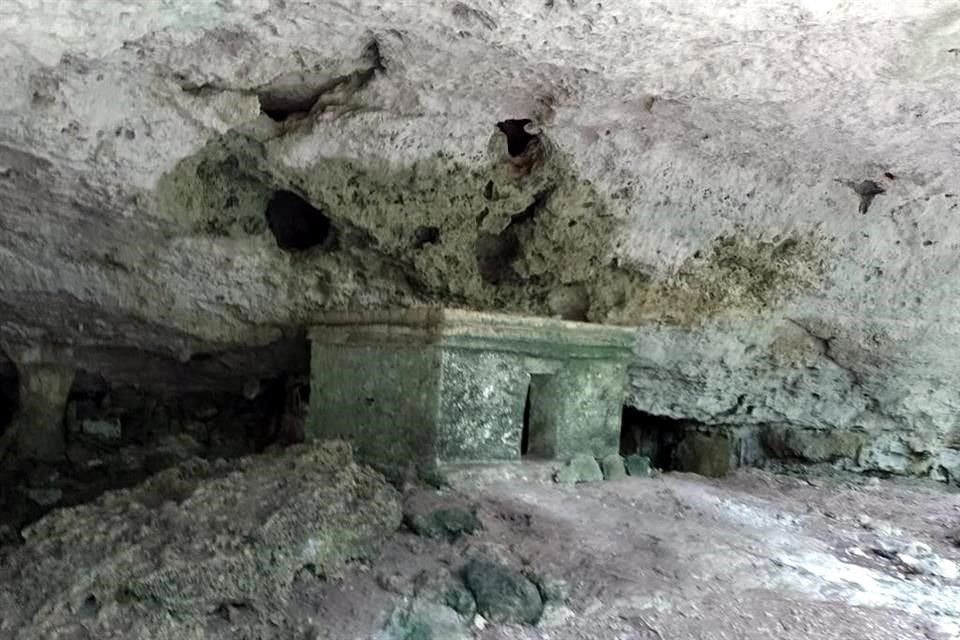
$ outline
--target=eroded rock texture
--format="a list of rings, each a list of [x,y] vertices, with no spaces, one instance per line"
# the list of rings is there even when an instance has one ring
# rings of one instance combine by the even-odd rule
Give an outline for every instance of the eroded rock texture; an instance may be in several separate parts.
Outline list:
[[[370,558],[400,525],[402,515],[397,492],[376,473],[353,463],[348,444],[336,443],[294,446],[279,454],[213,462],[198,459],[167,469],[136,488],[109,493],[89,505],[55,511],[23,531],[24,545],[5,548],[0,563],[0,636],[18,638],[169,638],[206,637],[204,629],[214,620],[238,608],[253,617],[245,621],[248,629],[269,621],[275,630],[282,628],[290,587],[298,571],[305,570],[327,578],[336,575],[349,561]]]
[[[913,3],[730,0],[668,3],[468,0],[453,2],[315,2],[299,0],[148,2],[135,9],[113,0],[68,7],[31,0],[6,0],[0,14],[0,204],[0,341],[11,346],[49,342],[73,345],[72,362],[79,369],[114,370],[117,377],[164,380],[165,367],[130,367],[140,357],[175,361],[238,346],[287,344],[319,308],[412,304],[425,301],[563,315],[639,326],[630,403],[648,412],[702,422],[779,429],[864,432],[868,436],[849,464],[949,478],[960,475],[956,440],[960,367],[957,313],[960,185],[956,88],[960,70],[960,11],[948,0]],[[235,386],[238,368],[262,374],[278,360],[251,356],[213,371]]]

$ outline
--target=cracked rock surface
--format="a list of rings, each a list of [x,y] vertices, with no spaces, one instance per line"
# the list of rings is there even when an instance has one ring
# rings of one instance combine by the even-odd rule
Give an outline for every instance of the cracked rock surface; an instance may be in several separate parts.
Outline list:
[[[3,548],[0,563],[0,637],[17,639],[83,637],[156,639],[202,637],[210,619],[240,611],[248,630],[281,620],[295,578],[303,571],[326,577],[334,576],[354,560],[370,559],[401,524],[399,494],[376,473],[353,463],[348,444],[332,443],[291,447],[282,453],[215,462],[195,459],[163,471],[135,488],[108,493],[91,504],[56,511],[22,531],[23,545]]]
[[[59,344],[73,366],[147,384],[179,379],[176,366],[201,353],[257,347],[275,354],[238,356],[208,376],[235,387],[248,375],[284,366],[284,350],[319,309],[433,302],[578,317],[639,327],[629,402],[647,412],[708,423],[868,434],[852,466],[954,479],[960,477],[957,318],[960,187],[956,89],[960,73],[960,10],[948,0],[911,3],[788,1],[772,6],[755,0],[578,3],[562,1],[314,2],[303,0],[144,2],[135,10],[116,0],[78,5],[30,0],[6,0],[0,11],[0,213],[0,346],[10,355],[26,346]],[[327,220],[309,248],[282,248],[264,211],[279,192],[301,199],[283,215],[315,210]],[[853,186],[869,182],[882,191],[866,197]]]

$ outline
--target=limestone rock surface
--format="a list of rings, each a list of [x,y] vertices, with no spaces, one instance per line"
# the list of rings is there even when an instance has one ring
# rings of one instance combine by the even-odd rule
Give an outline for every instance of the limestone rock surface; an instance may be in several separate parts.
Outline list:
[[[184,378],[176,367],[199,354],[218,354],[204,382],[239,385],[259,369],[284,366],[283,349],[317,309],[442,302],[635,324],[639,336],[629,402],[648,412],[700,422],[866,432],[871,442],[851,464],[958,478],[960,238],[960,133],[956,88],[960,79],[960,10],[952,0],[905,2],[793,0],[676,0],[658,3],[519,0],[394,1],[216,0],[63,3],[5,0],[0,8],[0,343],[7,352],[46,342],[65,346],[76,367],[150,384]],[[859,186],[870,180],[884,192],[864,197]],[[236,355],[231,349],[256,347],[267,351]]]
[[[281,620],[295,574],[305,569],[322,576],[333,576],[351,560],[370,558],[401,523],[398,493],[375,472],[352,463],[349,446],[342,443],[294,446],[281,453],[212,463],[196,459],[160,473],[133,489],[111,492],[90,504],[56,511],[24,530],[22,546],[4,548],[0,569],[0,637],[20,639],[74,637],[168,639],[201,636],[208,617],[224,607],[253,611],[260,620]]]

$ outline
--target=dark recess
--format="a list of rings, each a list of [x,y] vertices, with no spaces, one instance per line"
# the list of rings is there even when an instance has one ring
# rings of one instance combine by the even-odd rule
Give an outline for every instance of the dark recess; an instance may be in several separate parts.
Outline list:
[[[535,140],[538,137],[526,131],[525,126],[531,123],[531,119],[507,119],[496,124],[497,128],[504,134],[507,140],[507,146],[508,154],[512,157],[517,157],[523,155],[531,141]]]
[[[78,616],[82,618],[95,618],[100,609],[100,605],[95,596],[91,594],[85,599],[78,612]]]
[[[7,368],[0,361],[0,435],[4,432],[12,420],[18,408],[19,398],[18,376],[15,367],[11,365]]]
[[[363,55],[367,59],[369,66],[320,83],[295,85],[265,86],[257,93],[261,111],[276,122],[284,122],[294,116],[304,117],[318,106],[318,101],[326,94],[339,90],[350,92],[355,91],[370,82],[376,74],[384,72],[386,68],[378,40],[372,39],[364,48]]]
[[[517,279],[517,274],[512,265],[522,255],[522,246],[517,230],[524,228],[530,223],[534,222],[539,213],[545,209],[550,197],[555,189],[553,185],[535,194],[533,202],[525,210],[511,216],[511,220],[504,230],[497,234],[482,232],[478,234],[476,249],[477,265],[482,279],[489,284],[494,285],[509,284]]]
[[[259,99],[261,112],[276,122],[282,122],[296,114],[304,114],[309,112],[319,98],[319,94],[308,95],[304,97],[294,96],[283,96],[264,94],[260,94]]]
[[[530,425],[531,401],[531,388],[528,386],[526,397],[523,418],[521,442],[521,455],[524,456],[528,455],[529,447]]]
[[[487,284],[496,285],[508,283],[516,279],[517,275],[512,265],[515,260],[521,256],[521,246],[516,232],[512,228],[508,228],[499,234],[479,233],[476,246],[477,266],[481,277]]]
[[[491,180],[486,183],[483,193],[485,199],[490,200],[494,200],[495,190],[495,186],[492,180]]]
[[[534,220],[541,211],[544,210],[549,199],[555,190],[555,186],[551,186],[534,194],[533,202],[525,209],[521,212],[511,216],[511,220],[509,226],[520,225]]]
[[[682,437],[681,427],[684,421],[648,413],[625,405],[622,412],[620,440],[620,454],[626,456],[636,454],[648,457],[652,467],[666,471],[676,470],[676,461],[674,453]]]
[[[414,232],[414,243],[417,248],[420,248],[428,244],[436,244],[440,242],[440,229],[436,226],[418,226]]]
[[[320,210],[314,207],[301,197],[291,191],[279,190],[274,193],[267,206],[265,213],[269,228],[280,248],[289,251],[300,251],[323,245],[328,248],[334,239],[334,235],[331,220]]]

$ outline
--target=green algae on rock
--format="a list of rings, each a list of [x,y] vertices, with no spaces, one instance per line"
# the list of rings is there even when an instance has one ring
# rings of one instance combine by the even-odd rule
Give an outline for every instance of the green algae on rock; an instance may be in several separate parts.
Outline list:
[[[326,214],[342,237],[335,252],[369,263],[369,270],[381,271],[380,262],[392,264],[398,289],[412,288],[425,300],[461,304],[470,308],[540,314],[575,313],[578,318],[627,324],[653,321],[687,325],[725,314],[756,311],[816,284],[826,252],[814,235],[789,237],[775,242],[752,238],[741,232],[719,238],[669,276],[652,276],[647,269],[633,267],[614,258],[619,229],[612,202],[579,176],[568,159],[543,135],[541,156],[533,170],[518,175],[506,156],[501,134],[493,134],[485,156],[470,164],[442,153],[400,167],[389,162],[319,157],[306,168],[287,166],[281,158],[294,139],[258,140],[253,134],[231,131],[210,142],[163,177],[156,190],[160,215],[183,226],[191,233],[256,239],[267,233],[264,211],[274,191],[287,189]],[[318,272],[317,281],[336,282],[344,268],[343,261],[318,251],[299,258],[298,269]],[[566,300],[576,291],[576,301]]]

